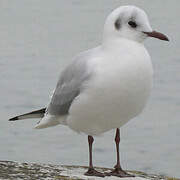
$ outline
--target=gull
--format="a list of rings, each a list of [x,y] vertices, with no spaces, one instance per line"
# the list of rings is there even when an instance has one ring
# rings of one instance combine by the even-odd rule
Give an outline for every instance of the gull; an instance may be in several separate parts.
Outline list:
[[[120,140],[120,128],[129,121],[141,113],[144,108],[151,91],[153,79],[153,69],[150,56],[143,43],[147,37],[153,37],[162,40],[168,41],[168,38],[163,34],[152,29],[147,16],[143,10],[135,6],[120,6],[111,13],[106,19],[104,27],[101,45],[92,49],[82,52],[76,56],[68,66],[62,71],[51,99],[47,107],[42,109],[11,118],[10,121],[32,118],[41,118],[34,128],[41,129],[62,124],[67,126],[76,132],[88,135],[89,151],[89,167],[85,175],[90,176],[98,176],[102,177],[106,176],[132,177],[133,175],[129,174],[123,170],[120,164],[119,146]],[[113,129],[116,129],[115,141],[117,152],[117,162],[112,172],[105,173],[101,173],[95,170],[92,161],[92,147],[94,139],[93,136],[97,136]]]

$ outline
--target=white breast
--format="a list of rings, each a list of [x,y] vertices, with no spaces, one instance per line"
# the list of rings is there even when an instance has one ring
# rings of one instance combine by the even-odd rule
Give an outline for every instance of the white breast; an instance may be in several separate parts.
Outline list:
[[[145,105],[151,89],[152,83],[152,67],[149,55],[143,45],[141,45],[135,50],[129,49],[129,53],[123,53],[123,48],[120,48],[120,50],[105,51],[102,57],[97,59],[96,58],[92,60],[91,64],[93,64],[94,70],[94,75],[88,83],[87,86],[71,107],[67,121],[68,126],[76,131],[85,133],[91,135],[98,135],[111,129],[120,127],[131,119],[136,116],[141,112]]]

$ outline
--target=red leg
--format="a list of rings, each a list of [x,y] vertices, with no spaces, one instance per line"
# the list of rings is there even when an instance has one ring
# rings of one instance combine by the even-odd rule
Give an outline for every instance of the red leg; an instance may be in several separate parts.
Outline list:
[[[94,169],[92,161],[92,146],[94,139],[92,136],[88,136],[89,150],[89,167],[88,171],[83,175],[89,176],[93,176],[104,177],[104,174],[99,172]]]
[[[122,169],[120,163],[119,147],[120,139],[120,131],[118,127],[116,131],[115,141],[116,145],[117,157],[117,162],[115,166],[113,167],[115,168],[112,172],[108,173],[105,174],[111,176],[126,177],[134,177],[134,176],[127,173],[123,170]]]

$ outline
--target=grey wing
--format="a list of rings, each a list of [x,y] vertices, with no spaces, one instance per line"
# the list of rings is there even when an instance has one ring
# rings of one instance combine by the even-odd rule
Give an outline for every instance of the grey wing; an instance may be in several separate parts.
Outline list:
[[[68,114],[69,109],[73,101],[80,93],[82,87],[86,80],[87,81],[90,77],[91,73],[89,72],[88,63],[88,59],[82,55],[81,55],[76,58],[73,61],[61,74],[55,90],[52,97],[49,105],[46,111],[52,115],[64,115]]]

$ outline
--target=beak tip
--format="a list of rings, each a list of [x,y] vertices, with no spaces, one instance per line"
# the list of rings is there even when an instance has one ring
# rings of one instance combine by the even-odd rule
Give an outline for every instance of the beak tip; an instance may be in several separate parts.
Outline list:
[[[166,41],[170,41],[167,37]]]
[[[162,34],[163,36],[159,39],[166,41],[170,41],[168,37],[166,35]]]

